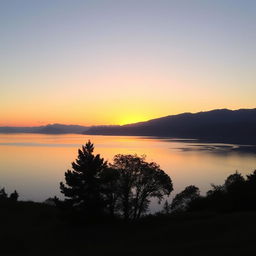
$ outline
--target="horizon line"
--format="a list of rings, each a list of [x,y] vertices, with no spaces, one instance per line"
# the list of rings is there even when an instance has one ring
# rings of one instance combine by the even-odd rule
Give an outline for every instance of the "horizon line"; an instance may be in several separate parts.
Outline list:
[[[56,122],[38,125],[24,125],[20,126],[12,125],[0,125],[0,127],[6,127],[21,128],[25,127],[23,128],[43,127],[52,125],[56,125],[75,126],[91,127],[100,126],[121,126],[134,124],[147,122],[152,120],[159,119],[171,116],[175,116],[185,114],[198,114],[200,113],[224,110],[232,111],[247,110],[255,110],[256,108],[240,108],[238,109],[222,108],[208,110],[204,110],[195,112],[182,112],[180,113],[167,115],[153,118],[132,123],[118,124],[104,124],[94,125],[96,124],[91,125],[87,125],[70,123],[62,123]]]

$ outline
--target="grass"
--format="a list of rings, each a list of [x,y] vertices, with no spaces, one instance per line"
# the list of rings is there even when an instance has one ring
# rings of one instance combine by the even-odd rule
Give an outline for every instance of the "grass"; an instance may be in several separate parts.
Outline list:
[[[79,255],[121,255],[195,255],[252,255],[256,254],[255,244],[256,244],[256,212],[245,212],[224,214],[204,213],[190,213],[174,216],[161,216],[155,217],[151,216],[147,217],[136,223],[127,224],[120,222],[95,223],[92,225],[76,225],[69,223],[60,217],[60,212],[54,207],[43,204],[30,202],[19,202],[0,205],[0,255],[57,255]]]

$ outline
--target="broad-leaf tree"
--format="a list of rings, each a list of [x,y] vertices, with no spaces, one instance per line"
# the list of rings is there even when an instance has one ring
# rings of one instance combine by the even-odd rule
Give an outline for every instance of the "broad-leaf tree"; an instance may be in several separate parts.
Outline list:
[[[153,162],[145,162],[145,156],[140,157],[136,155],[123,155],[119,154],[114,157],[114,161],[111,167],[119,171],[119,179],[118,185],[119,203],[121,211],[123,216],[126,220],[131,219],[136,219],[140,218],[142,214],[148,210],[150,199],[157,198],[159,202],[163,199],[165,195],[169,195],[173,189],[173,187],[171,179],[164,171],[160,169],[160,166]]]
[[[118,170],[111,168],[106,168],[101,174],[100,179],[101,177],[101,191],[102,197],[104,201],[105,210],[106,214],[108,214],[113,217],[118,213],[119,206],[118,203],[119,197],[120,199],[119,180],[120,174]]]
[[[199,188],[193,185],[189,185],[191,186],[188,186],[181,192],[177,194],[176,195],[173,200],[171,205],[171,209],[174,211],[184,211],[188,209],[189,203],[198,198],[199,198],[200,194]]]

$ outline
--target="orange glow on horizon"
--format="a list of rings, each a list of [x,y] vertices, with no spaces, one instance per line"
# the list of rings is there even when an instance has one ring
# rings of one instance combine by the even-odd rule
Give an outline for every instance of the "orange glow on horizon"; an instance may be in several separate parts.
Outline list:
[[[24,113],[13,113],[7,112],[1,116],[0,126],[8,126],[19,127],[23,126],[27,127],[38,126],[42,126],[50,124],[79,125],[87,126],[108,125],[123,125],[136,123],[140,122],[144,122],[149,120],[166,116],[180,114],[185,112],[189,112],[194,113],[202,111],[209,111],[215,109],[222,108],[224,107],[217,106],[214,108],[206,109],[202,109],[198,108],[191,111],[187,111],[182,108],[179,112],[179,108],[166,108],[164,109],[158,106],[154,108],[148,104],[145,108],[140,111],[138,106],[134,105],[132,109],[123,107],[119,109],[114,107],[110,105],[106,107],[107,111],[104,112],[99,109],[95,109],[89,113],[85,113],[82,111],[79,112],[78,109],[84,109],[80,104],[74,109],[67,108],[67,111],[51,111],[49,107],[45,107],[43,112],[38,109],[34,108],[29,111],[24,111]],[[226,107],[232,110],[239,109],[239,107]],[[253,108],[253,106],[247,106],[246,108]]]

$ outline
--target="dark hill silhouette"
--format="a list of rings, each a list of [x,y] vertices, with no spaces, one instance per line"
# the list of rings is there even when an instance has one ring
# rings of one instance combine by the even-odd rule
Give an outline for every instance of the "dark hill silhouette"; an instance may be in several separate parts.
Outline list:
[[[205,112],[194,113],[186,113],[168,116],[138,123],[120,126],[104,127],[92,127],[85,132],[86,134],[101,135],[123,135],[146,136],[154,136],[180,138],[192,138],[210,141],[237,143],[256,144],[256,109],[243,109],[235,110],[222,109],[218,110],[214,110]]]
[[[72,125],[54,124],[50,124],[45,126],[27,127],[7,127],[9,126],[4,127],[0,127],[0,133],[33,133],[52,134],[56,134],[75,133],[82,133],[88,129],[88,127],[84,126],[76,125]]]

